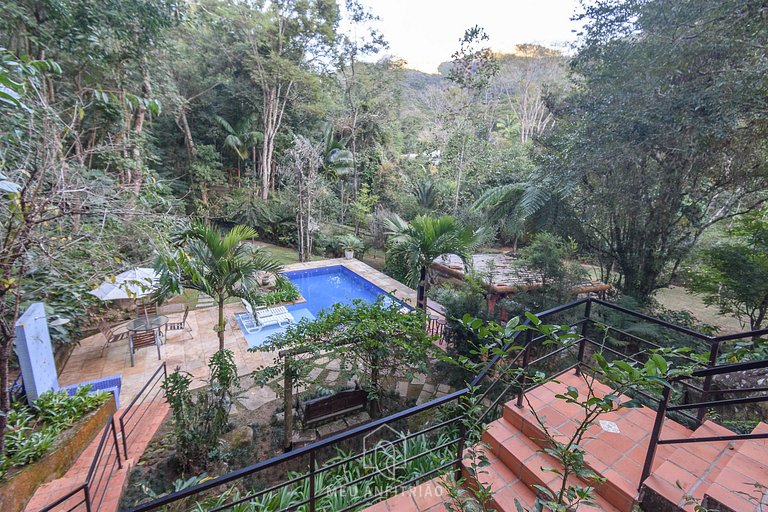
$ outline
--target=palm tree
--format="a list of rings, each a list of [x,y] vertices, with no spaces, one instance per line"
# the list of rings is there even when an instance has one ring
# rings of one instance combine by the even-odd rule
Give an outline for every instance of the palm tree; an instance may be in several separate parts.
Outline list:
[[[263,133],[252,128],[255,122],[253,117],[245,118],[236,124],[234,127],[222,117],[216,115],[214,117],[218,124],[226,131],[227,135],[223,141],[224,146],[238,158],[238,181],[240,178],[240,162],[248,159],[248,150],[252,151],[254,177],[256,173],[256,149],[259,142],[263,140]]]
[[[472,252],[484,238],[484,229],[474,231],[467,227],[463,227],[451,216],[436,217],[425,215],[418,216],[410,223],[395,215],[385,221],[387,232],[390,236],[387,257],[397,258],[408,267],[406,278],[413,284],[417,284],[417,306],[426,310],[427,271],[433,260],[439,256],[450,253],[458,255],[466,266],[471,257]]]
[[[565,199],[568,195],[570,185],[566,183],[561,184],[561,188],[554,190],[537,184],[527,183],[516,183],[502,185],[486,190],[475,202],[471,209],[485,213],[490,223],[504,222],[504,230],[513,237],[513,249],[516,253],[518,240],[528,234],[541,230],[553,224],[568,208]]]
[[[196,290],[212,297],[218,306],[218,323],[214,328],[219,340],[219,350],[224,350],[224,330],[226,326],[224,314],[224,306],[227,300],[233,297],[246,299],[253,307],[263,304],[263,296],[260,292],[257,280],[257,273],[266,272],[278,277],[283,267],[265,254],[262,250],[244,242],[257,236],[256,231],[249,227],[240,225],[234,227],[225,235],[220,230],[202,222],[195,222],[187,229],[176,236],[177,247],[169,252],[159,256],[155,267],[160,276],[156,297],[160,302],[173,295],[181,294],[185,289]]]

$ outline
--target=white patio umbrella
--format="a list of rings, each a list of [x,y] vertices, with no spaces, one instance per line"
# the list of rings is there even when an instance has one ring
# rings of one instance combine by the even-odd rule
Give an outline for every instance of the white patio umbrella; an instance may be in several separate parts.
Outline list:
[[[137,267],[126,271],[119,274],[112,280],[104,282],[95,289],[88,292],[93,295],[104,301],[139,298],[148,295],[154,290],[158,277],[154,269]]]

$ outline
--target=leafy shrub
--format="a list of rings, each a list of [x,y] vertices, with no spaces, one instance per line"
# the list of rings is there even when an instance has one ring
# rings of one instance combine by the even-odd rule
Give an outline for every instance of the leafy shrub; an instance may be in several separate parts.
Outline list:
[[[293,302],[300,298],[300,294],[298,289],[289,279],[283,278],[277,280],[275,289],[265,294],[264,298],[266,305],[270,306],[275,304],[287,302]]]
[[[0,456],[0,480],[13,466],[22,466],[38,459],[50,450],[58,438],[60,433],[67,429],[86,414],[98,408],[111,396],[108,392],[100,391],[91,394],[91,385],[80,386],[73,397],[65,391],[50,391],[41,395],[31,407],[19,402],[15,402],[8,414],[8,423],[4,434],[5,446],[5,453]]]
[[[240,387],[237,369],[231,350],[219,350],[209,360],[210,376],[207,388],[194,395],[190,390],[191,378],[187,372],[181,372],[178,368],[166,378],[162,386],[171,409],[174,420],[174,435],[180,461],[185,470],[206,469],[223,455],[219,452],[220,438],[229,428],[229,417],[235,393]]]

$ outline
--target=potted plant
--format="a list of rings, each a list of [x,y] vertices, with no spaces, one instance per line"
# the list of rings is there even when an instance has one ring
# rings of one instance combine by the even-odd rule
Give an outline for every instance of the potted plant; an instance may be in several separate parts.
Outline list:
[[[344,234],[337,237],[338,244],[343,251],[345,259],[351,259],[355,257],[355,253],[362,255],[365,248],[363,242],[355,236],[351,234]]]

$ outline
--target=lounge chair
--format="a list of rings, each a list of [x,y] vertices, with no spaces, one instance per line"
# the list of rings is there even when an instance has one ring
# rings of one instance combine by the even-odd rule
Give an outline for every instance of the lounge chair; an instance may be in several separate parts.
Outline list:
[[[246,299],[242,298],[241,297],[241,301],[245,308],[248,313],[255,317],[254,312],[255,310],[256,312],[267,311],[266,306],[257,306],[254,311],[254,309],[251,305]]]
[[[255,312],[255,317],[259,320],[273,316],[287,315],[289,312],[285,306],[278,306],[278,307],[258,309]]]
[[[134,365],[134,354],[137,349],[154,345],[156,346],[158,354],[158,360],[161,360],[160,347],[160,334],[155,330],[151,330],[149,331],[139,331],[130,333],[129,338],[129,346],[132,368]]]
[[[264,327],[270,325],[276,325],[283,326],[289,324],[294,321],[293,315],[286,311],[286,314],[280,314],[257,318],[258,326],[258,330],[260,330]]]

